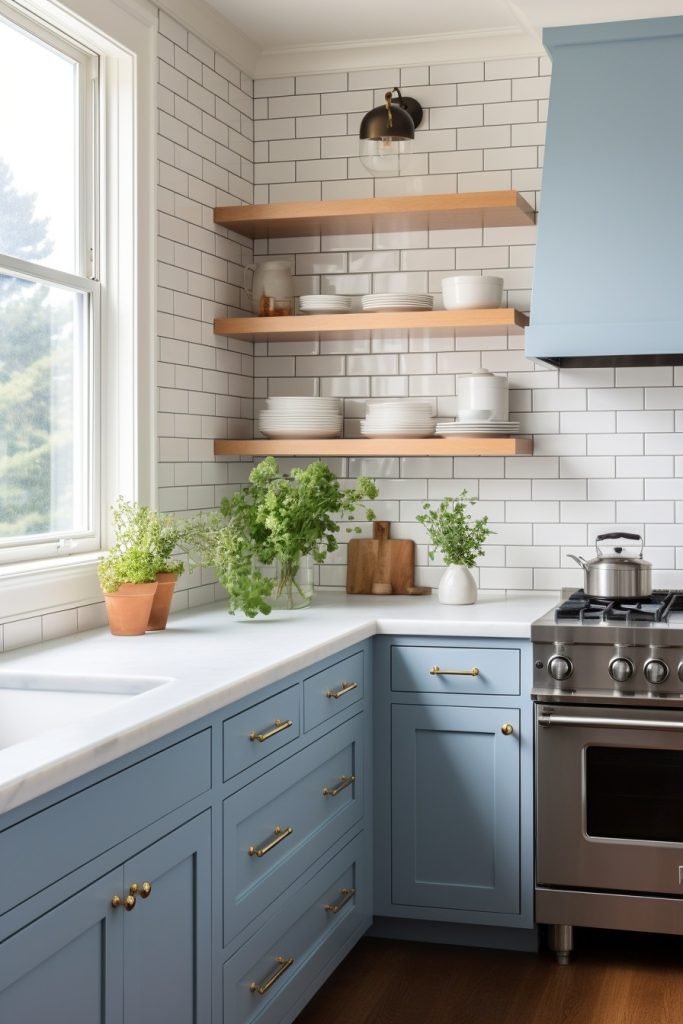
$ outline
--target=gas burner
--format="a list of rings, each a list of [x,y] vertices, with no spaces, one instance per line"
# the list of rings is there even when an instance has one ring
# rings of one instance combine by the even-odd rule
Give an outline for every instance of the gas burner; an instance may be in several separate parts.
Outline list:
[[[558,623],[571,621],[588,624],[604,622],[620,622],[628,624],[635,622],[659,622],[666,621],[669,612],[683,610],[683,594],[679,592],[655,591],[646,598],[638,599],[609,600],[590,597],[580,589],[567,599],[555,610],[555,619]]]

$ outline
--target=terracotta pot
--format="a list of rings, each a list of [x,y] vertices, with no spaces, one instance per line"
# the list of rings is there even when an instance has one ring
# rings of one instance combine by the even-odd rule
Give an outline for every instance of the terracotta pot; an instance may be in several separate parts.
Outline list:
[[[157,583],[131,583],[121,584],[117,591],[103,594],[108,615],[110,630],[113,635],[120,635],[127,636],[144,634],[147,628],[153,601],[157,588]]]
[[[169,613],[177,578],[176,573],[158,573],[157,578],[157,589],[155,594],[147,627],[147,631],[156,631],[165,629]]]

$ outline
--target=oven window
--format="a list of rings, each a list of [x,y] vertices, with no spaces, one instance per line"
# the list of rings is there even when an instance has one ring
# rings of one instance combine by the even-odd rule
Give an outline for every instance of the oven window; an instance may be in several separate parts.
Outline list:
[[[607,838],[672,842],[683,842],[683,751],[590,746],[586,750],[586,783],[587,833],[591,836]]]

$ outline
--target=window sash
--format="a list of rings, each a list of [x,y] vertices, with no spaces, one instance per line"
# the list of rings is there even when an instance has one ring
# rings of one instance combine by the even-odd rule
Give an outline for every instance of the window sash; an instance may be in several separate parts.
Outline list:
[[[102,436],[100,419],[101,401],[100,370],[102,363],[99,267],[98,253],[99,239],[98,223],[99,203],[99,61],[96,55],[18,5],[9,5],[0,0],[0,16],[79,64],[77,111],[78,128],[77,179],[79,224],[77,243],[77,274],[70,273],[51,266],[24,260],[0,252],[0,272],[36,283],[54,286],[83,295],[87,304],[85,322],[88,372],[83,379],[83,396],[88,412],[87,437],[82,440],[87,449],[88,478],[82,482],[86,495],[88,529],[29,535],[18,538],[0,539],[0,564],[21,563],[98,550],[101,546],[102,496],[101,469]]]

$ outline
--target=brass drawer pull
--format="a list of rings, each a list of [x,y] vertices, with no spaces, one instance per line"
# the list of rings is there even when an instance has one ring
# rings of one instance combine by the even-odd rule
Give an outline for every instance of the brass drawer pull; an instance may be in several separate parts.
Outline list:
[[[475,677],[480,674],[480,670],[476,666],[470,669],[460,669],[452,670],[442,669],[438,666],[433,666],[430,670],[430,675],[457,676],[468,676]]]
[[[266,732],[258,734],[253,730],[249,735],[249,739],[252,741],[257,741],[261,743],[267,740],[281,732],[291,727],[293,724],[292,720],[283,721],[276,719],[273,728]]]
[[[509,723],[506,723],[501,726],[501,731],[504,735],[508,736],[513,734],[514,730],[513,725]]]
[[[355,888],[343,888],[341,891],[341,897],[337,903],[333,904],[328,904],[324,906],[325,911],[334,914],[336,914],[352,899],[356,892]]]
[[[274,834],[275,838],[261,848],[250,846],[248,850],[249,856],[255,856],[259,858],[265,855],[290,835],[293,833],[293,827],[288,827],[284,829],[278,825],[274,829]]]
[[[348,776],[342,775],[339,784],[334,788],[325,787],[322,791],[322,796],[328,796],[335,797],[342,791],[353,784],[356,780],[355,775]]]
[[[259,985],[257,982],[251,982],[249,987],[251,992],[255,994],[261,995],[265,994],[294,963],[294,958],[287,959],[278,955],[276,962],[279,966],[273,975],[266,981]]]
[[[120,896],[116,895],[112,898],[111,902],[112,908],[117,908],[121,906],[127,911],[131,911],[135,908],[137,900],[135,894],[130,894],[122,900]]]
[[[358,683],[354,682],[346,682],[345,680],[337,691],[331,690],[326,691],[326,698],[338,699],[348,693],[357,688],[358,688]]]

